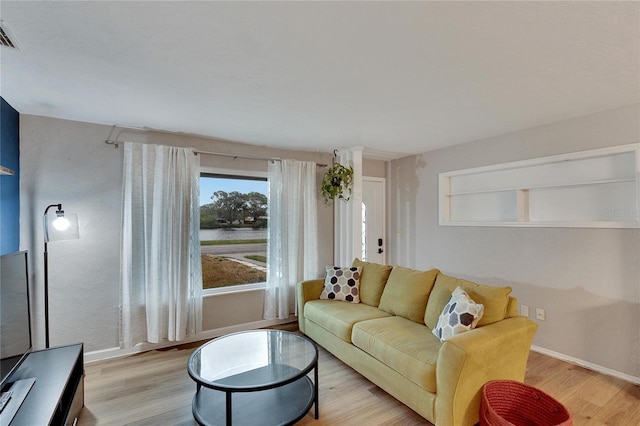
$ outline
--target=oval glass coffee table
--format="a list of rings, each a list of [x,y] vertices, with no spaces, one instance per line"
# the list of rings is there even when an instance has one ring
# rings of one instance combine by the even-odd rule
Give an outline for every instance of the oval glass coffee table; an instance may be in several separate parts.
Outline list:
[[[189,375],[198,385],[192,404],[192,409],[195,420],[202,425],[291,425],[303,418],[314,404],[315,418],[318,419],[318,351],[314,343],[304,336],[290,332],[278,330],[255,330],[230,334],[213,340],[198,348],[189,358],[187,367]],[[307,375],[314,369],[314,381]]]

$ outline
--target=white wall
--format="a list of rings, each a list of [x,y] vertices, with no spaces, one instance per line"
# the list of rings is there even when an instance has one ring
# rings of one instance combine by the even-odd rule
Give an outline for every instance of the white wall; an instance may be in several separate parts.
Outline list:
[[[630,143],[640,142],[640,106],[635,105],[563,121],[405,158],[390,163],[388,175],[389,195],[389,262],[421,269],[436,267],[445,273],[487,284],[512,286],[514,295],[533,312],[536,306],[546,309],[547,320],[540,322],[534,345],[636,378],[640,377],[640,244],[640,229],[620,229],[469,227],[438,226],[438,173],[442,172]]]
[[[62,203],[65,211],[78,213],[81,239],[49,243],[50,321],[51,346],[84,341],[86,351],[99,351],[119,346],[119,253],[121,212],[122,150],[104,143],[105,139],[115,137],[110,126],[25,115],[20,116],[21,181],[21,249],[28,249],[31,257],[31,293],[33,297],[35,347],[44,347],[43,280],[43,244],[42,215],[47,204]],[[330,164],[331,154],[275,150],[250,145],[172,134],[126,130],[119,133],[119,140],[193,147],[199,150],[223,152],[249,156],[291,158]],[[263,312],[263,293],[258,291],[205,298],[203,324],[206,329],[227,328],[235,325],[261,321]],[[326,207],[320,199],[318,217],[319,222],[320,266],[333,263],[333,207]],[[267,170],[267,161],[240,160],[204,155],[200,158],[202,166],[241,170]],[[385,169],[373,161],[369,166],[374,172]]]

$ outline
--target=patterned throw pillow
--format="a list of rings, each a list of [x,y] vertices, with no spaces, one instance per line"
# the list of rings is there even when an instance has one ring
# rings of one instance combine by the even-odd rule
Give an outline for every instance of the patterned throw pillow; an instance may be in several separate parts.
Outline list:
[[[354,303],[360,303],[359,289],[362,267],[341,267],[327,266],[324,287],[319,299],[325,299],[343,301]]]
[[[484,305],[475,303],[461,287],[457,287],[454,291],[444,308],[439,318],[435,328],[432,330],[433,334],[443,342],[454,335],[473,329],[481,318],[484,312]]]

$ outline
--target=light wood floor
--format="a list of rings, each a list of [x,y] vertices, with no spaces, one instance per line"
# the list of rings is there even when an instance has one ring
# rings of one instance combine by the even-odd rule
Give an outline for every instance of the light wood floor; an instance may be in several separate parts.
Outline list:
[[[186,363],[189,356],[200,343],[196,343],[165,350],[156,350],[122,358],[91,363],[85,366],[85,404],[77,425],[196,425],[191,412],[191,401],[195,391],[195,384],[187,374]],[[574,425],[605,425],[640,426],[640,387],[627,382],[532,352],[528,364],[526,382],[541,389],[566,405],[573,417]],[[305,426],[346,425],[431,425],[421,417],[374,385],[320,347],[319,371],[320,401],[320,420],[313,419],[312,412],[297,424]]]

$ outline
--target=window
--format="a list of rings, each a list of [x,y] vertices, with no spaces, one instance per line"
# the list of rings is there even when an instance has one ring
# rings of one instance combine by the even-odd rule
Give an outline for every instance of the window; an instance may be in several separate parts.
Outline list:
[[[216,289],[224,289],[233,286],[235,290],[244,285],[266,282],[267,244],[267,233],[268,219],[267,212],[268,182],[265,176],[243,176],[202,173],[200,179],[200,233],[203,285],[203,290]]]

